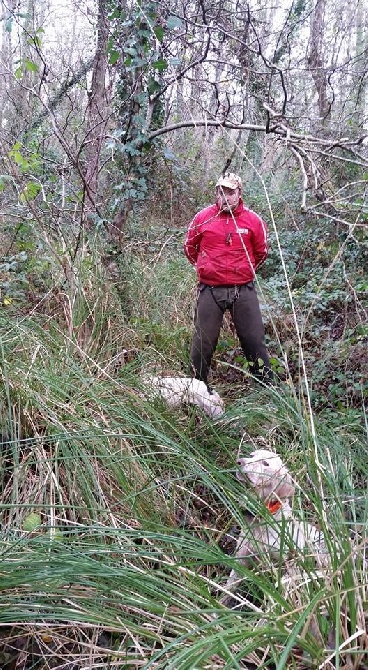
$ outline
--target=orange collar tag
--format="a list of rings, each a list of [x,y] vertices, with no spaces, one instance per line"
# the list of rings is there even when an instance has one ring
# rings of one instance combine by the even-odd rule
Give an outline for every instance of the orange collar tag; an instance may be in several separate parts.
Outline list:
[[[266,506],[271,514],[275,514],[282,506],[282,505],[281,501],[277,500],[272,500],[268,502],[267,501]]]

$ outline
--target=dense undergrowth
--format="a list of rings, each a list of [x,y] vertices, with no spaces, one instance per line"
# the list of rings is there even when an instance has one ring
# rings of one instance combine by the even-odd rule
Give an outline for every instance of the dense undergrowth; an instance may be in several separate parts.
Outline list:
[[[148,401],[141,375],[148,370],[177,374],[187,373],[195,277],[181,253],[182,229],[161,232],[157,226],[126,238],[124,248],[102,253],[93,239],[79,249],[74,260],[45,246],[37,248],[27,232],[3,259],[0,333],[2,382],[1,541],[0,665],[5,669],[168,668],[175,670],[202,668],[368,668],[366,625],[367,582],[365,549],[368,514],[366,495],[367,418],[365,414],[367,322],[366,247],[361,232],[337,235],[327,224],[300,221],[294,230],[271,231],[272,251],[260,275],[258,287],[276,379],[275,385],[267,389],[251,380],[229,320],[225,322],[212,370],[212,380],[226,402],[226,416],[214,423],[192,407],[171,411],[160,401]],[[265,444],[278,451],[287,463],[297,482],[295,513],[323,527],[329,540],[330,568],[321,572],[302,555],[252,569],[238,568],[245,579],[231,610],[219,603],[228,572],[237,563],[232,555],[245,506],[258,504],[233,476],[237,456]],[[51,244],[58,250],[58,237]]]

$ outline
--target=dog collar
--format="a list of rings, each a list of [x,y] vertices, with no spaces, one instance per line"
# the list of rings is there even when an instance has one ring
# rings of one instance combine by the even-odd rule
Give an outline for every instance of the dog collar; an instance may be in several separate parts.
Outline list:
[[[273,500],[266,502],[266,506],[271,514],[275,514],[282,506],[282,502],[279,500]]]

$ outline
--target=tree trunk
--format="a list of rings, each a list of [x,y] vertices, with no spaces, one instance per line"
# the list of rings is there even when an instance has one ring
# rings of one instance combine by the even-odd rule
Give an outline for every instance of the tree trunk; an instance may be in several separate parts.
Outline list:
[[[324,24],[325,0],[317,0],[311,19],[310,47],[308,58],[308,63],[317,92],[318,98],[318,107],[319,115],[322,125],[326,127],[328,125],[331,109],[327,94],[327,78],[324,63],[323,45],[324,43]]]
[[[108,25],[107,12],[109,3],[105,0],[98,0],[98,19],[97,44],[93,67],[91,89],[88,93],[89,99],[87,117],[86,160],[85,184],[87,193],[86,204],[87,213],[91,214],[95,212],[98,196],[98,181],[101,149],[106,135],[106,128],[108,120],[109,100],[109,93],[106,83],[108,60],[107,50],[108,36]]]
[[[9,2],[1,2],[1,24],[2,28],[0,61],[1,65],[0,82],[0,126],[4,128],[4,122],[7,116],[6,111],[7,105],[9,100],[8,96],[12,81],[13,73],[11,38],[11,18],[14,4],[15,4],[14,0],[10,0]]]

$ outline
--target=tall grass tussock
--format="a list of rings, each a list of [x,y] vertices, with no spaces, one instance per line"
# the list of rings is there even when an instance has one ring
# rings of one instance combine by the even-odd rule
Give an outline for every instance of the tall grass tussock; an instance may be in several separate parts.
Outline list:
[[[296,375],[284,350],[277,357],[280,381],[268,388],[256,383],[223,341],[233,342],[229,324],[225,328],[214,363],[213,379],[226,404],[226,415],[213,422],[196,407],[169,408],[161,399],[148,399],[142,391],[142,370],[178,375],[187,373],[194,277],[177,253],[147,261],[136,256],[123,286],[114,285],[101,263],[87,262],[86,250],[70,283],[55,291],[48,305],[25,314],[0,313],[1,397],[1,538],[0,667],[5,668],[112,669],[266,669],[307,668],[359,670],[368,667],[367,636],[367,510],[366,485],[367,424],[363,406],[351,413],[340,410],[316,413],[313,403],[313,382],[306,365],[305,374]],[[317,569],[314,561],[291,550],[274,562],[261,561],[250,568],[237,565],[233,552],[246,507],[269,519],[250,491],[246,492],[234,475],[237,455],[245,455],[260,445],[276,450],[287,464],[296,482],[295,515],[319,525],[328,540],[329,568]],[[231,609],[220,604],[228,575],[235,566],[242,579]],[[260,282],[267,299],[267,277]],[[122,298],[122,291],[131,298],[128,305]]]

